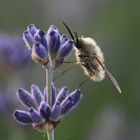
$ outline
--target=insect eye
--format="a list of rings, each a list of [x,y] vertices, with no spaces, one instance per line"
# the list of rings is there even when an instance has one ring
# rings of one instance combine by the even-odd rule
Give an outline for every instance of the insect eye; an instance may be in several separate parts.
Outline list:
[[[77,49],[81,49],[81,46],[76,42],[75,46]]]

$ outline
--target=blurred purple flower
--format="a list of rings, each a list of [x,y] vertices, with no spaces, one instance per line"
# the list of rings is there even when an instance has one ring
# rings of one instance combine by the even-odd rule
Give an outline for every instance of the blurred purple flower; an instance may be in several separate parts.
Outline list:
[[[36,28],[35,25],[32,24],[28,26],[26,31],[23,34],[23,38],[25,42],[27,47],[31,50],[31,54],[32,58],[36,63],[40,63],[41,64],[47,68],[55,69],[62,64],[65,57],[66,57],[70,54],[73,49],[74,44],[73,41],[69,40],[65,35],[62,35],[54,25],[51,25],[46,34],[43,30],[41,30]]]
[[[10,94],[11,95],[11,91],[9,94],[9,91],[7,90],[0,90],[0,115],[5,117],[6,116],[8,115],[6,114],[10,114],[10,116],[13,110],[17,104],[18,103],[16,99],[15,100],[15,96],[12,96],[9,98]]]
[[[32,85],[31,88],[31,94],[27,91],[23,89],[22,88],[17,91],[17,95],[21,103],[26,107],[28,111],[18,110],[17,109],[14,113],[14,117],[16,121],[24,125],[27,125],[32,124],[34,128],[41,132],[43,132],[52,131],[58,124],[62,119],[64,117],[75,108],[78,104],[82,97],[82,94],[80,90],[76,90],[70,93],[67,87],[63,87],[58,93],[57,95],[56,90],[56,89],[53,83],[52,85],[51,96],[52,100],[52,105],[49,105],[46,100],[44,95],[42,93],[37,85]]]
[[[16,70],[19,69],[24,68],[22,67],[30,63],[31,63],[30,53],[26,47],[22,47],[25,46],[23,40],[21,40],[20,36],[16,35],[10,35],[4,34],[0,34],[0,63],[2,63],[2,64],[12,68]]]

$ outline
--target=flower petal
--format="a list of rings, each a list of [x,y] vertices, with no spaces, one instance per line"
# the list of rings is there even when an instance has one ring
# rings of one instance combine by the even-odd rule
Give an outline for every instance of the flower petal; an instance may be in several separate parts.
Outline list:
[[[37,41],[41,43],[46,49],[47,50],[48,50],[47,43],[47,41],[45,37],[45,32],[41,30],[37,30],[37,31],[34,36],[35,41]]]
[[[31,56],[33,60],[37,63],[44,64],[47,62],[47,58],[48,56],[47,52],[45,48],[41,43],[37,42],[36,42],[33,47],[32,53]]]
[[[57,53],[58,49],[59,51],[60,43],[60,35],[59,35],[57,31],[56,33],[56,31],[52,29],[53,30],[48,30],[51,32],[47,32],[47,38],[48,48],[49,48],[52,59],[56,57]]]
[[[72,98],[70,97],[68,97],[62,102],[60,108],[61,106],[61,115],[64,116],[66,115],[72,110],[74,102]]]
[[[75,106],[78,102],[79,104],[79,102],[83,96],[80,90],[76,90],[72,92],[72,94],[71,92],[69,96],[73,98],[72,99],[74,100],[74,104]]]
[[[55,31],[59,33],[59,31],[56,26],[52,25],[51,25],[48,30],[47,33],[47,34],[52,31]]]
[[[27,29],[30,33],[33,37],[35,33],[36,33],[37,29],[34,24],[30,24],[27,28]]]
[[[82,97],[82,94],[80,90],[76,90],[73,92],[68,96],[67,97],[66,99],[65,97],[65,101],[64,99],[60,106],[61,108],[61,115],[66,115],[74,109],[78,104]]]
[[[68,41],[61,46],[58,52],[58,58],[63,58],[67,56],[72,52],[74,44],[73,41],[68,40]]]
[[[34,46],[34,50],[33,50],[36,54],[38,57],[43,58],[47,57],[47,51],[43,45],[41,43],[37,42],[36,42]]]
[[[23,35],[23,39],[25,42],[26,46],[30,49],[32,49],[32,47],[34,43],[34,39],[32,35],[27,31],[24,31]]]
[[[39,106],[41,102],[42,100],[43,102],[43,96],[41,91],[40,90],[38,86],[33,84],[31,87],[31,93],[34,99],[38,105]]]
[[[39,123],[39,124],[43,122],[43,120],[40,114],[39,115],[39,111],[38,113],[35,109],[31,108],[29,112],[30,112],[31,119],[33,122],[34,123]]]
[[[28,112],[20,110],[16,110],[13,115],[14,115],[15,120],[19,123],[24,125],[28,125],[32,123],[32,120]]]
[[[69,92],[67,87],[65,85],[59,92],[56,98],[56,102],[59,103],[60,103],[68,96]]]
[[[46,102],[41,102],[39,109],[41,116],[45,119],[49,120],[51,115],[51,110],[49,106]]]
[[[60,39],[61,45],[65,44],[68,40],[68,37],[65,35],[61,35]]]
[[[25,90],[21,88],[21,90],[20,88],[17,92],[17,95],[22,104],[25,105],[25,106],[30,108],[31,107],[35,107],[36,105],[35,101],[34,100],[30,94]]]
[[[53,107],[51,111],[51,118],[49,118],[53,121],[59,121],[59,120],[61,116],[60,104],[58,103],[56,103]]]

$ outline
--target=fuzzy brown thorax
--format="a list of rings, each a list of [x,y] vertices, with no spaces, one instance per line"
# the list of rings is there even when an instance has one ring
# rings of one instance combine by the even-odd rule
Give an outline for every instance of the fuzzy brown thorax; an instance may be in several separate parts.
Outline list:
[[[99,63],[95,58],[96,58],[100,61],[103,66],[104,64],[104,58],[103,54],[101,50],[94,40],[92,38],[86,37],[79,37],[78,40],[78,45],[77,43],[78,47],[74,50],[76,50],[76,57],[78,62],[80,63],[84,70],[87,75],[91,77],[91,79],[95,81],[99,81],[103,79],[105,76],[105,72],[101,65]]]

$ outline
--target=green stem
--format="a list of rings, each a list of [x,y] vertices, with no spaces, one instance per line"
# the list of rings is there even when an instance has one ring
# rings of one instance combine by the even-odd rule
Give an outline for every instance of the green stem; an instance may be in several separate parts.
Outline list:
[[[46,69],[46,88],[45,86],[46,92],[45,99],[51,107],[51,101],[52,103],[51,99],[52,101],[51,96],[51,89],[52,77],[53,73],[52,70],[48,69]]]
[[[46,102],[48,102],[49,105],[52,106],[52,102],[51,89],[51,85],[52,81],[53,71],[50,69],[46,69],[46,85],[45,90],[46,90],[45,94],[45,98]],[[48,140],[54,140],[54,130],[50,131],[52,132],[47,132]]]
[[[48,140],[54,140],[54,130],[51,131],[53,132],[47,132]]]
[[[52,106],[52,102],[51,87],[53,73],[52,66],[52,60],[50,54],[51,53],[48,54],[50,62],[50,66],[47,70],[46,68],[46,84],[45,91],[46,89],[45,96],[45,101],[47,101],[47,102],[50,106],[51,108]],[[47,132],[48,140],[54,140],[54,130],[50,131],[52,132]]]

